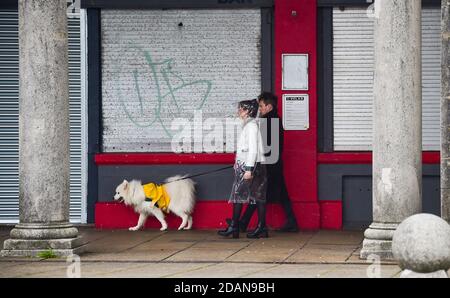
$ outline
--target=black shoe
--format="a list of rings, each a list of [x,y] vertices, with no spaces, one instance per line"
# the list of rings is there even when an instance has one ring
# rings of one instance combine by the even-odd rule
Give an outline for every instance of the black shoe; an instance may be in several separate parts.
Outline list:
[[[247,236],[247,238],[257,239],[258,238],[268,238],[268,230],[266,226],[261,226],[263,225],[258,224],[257,228],[253,231],[248,233]]]
[[[239,223],[238,222],[240,232],[246,232],[247,230],[248,223],[246,223],[240,220]],[[232,220],[228,218],[227,217],[226,222],[229,225],[231,225]]]
[[[221,236],[227,237],[231,235],[232,235],[232,238],[239,238],[239,228],[237,224],[236,224],[232,221],[230,221],[230,223],[227,229],[218,231],[218,234]]]
[[[285,225],[278,230],[276,231],[284,232],[288,232],[295,233],[299,232],[299,229],[297,223],[287,222]]]

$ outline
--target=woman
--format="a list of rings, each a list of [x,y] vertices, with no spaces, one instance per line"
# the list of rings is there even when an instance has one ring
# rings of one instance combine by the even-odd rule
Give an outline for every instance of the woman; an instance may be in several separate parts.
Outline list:
[[[247,238],[253,238],[268,237],[268,232],[265,220],[266,206],[265,206],[267,182],[266,171],[266,166],[262,164],[265,160],[262,139],[256,118],[259,106],[258,101],[254,99],[239,102],[238,115],[242,122],[243,128],[237,144],[236,158],[234,167],[235,173],[235,177],[230,197],[229,202],[233,204],[233,217],[229,226],[224,230],[217,232],[222,236],[228,236],[232,235],[233,238],[239,238],[239,220],[244,203],[251,204],[256,204],[258,209],[258,227],[252,232],[247,234]]]
[[[277,163],[270,163],[266,164],[267,178],[268,183],[266,192],[267,196],[266,202],[280,202],[287,216],[286,222],[278,231],[285,232],[298,232],[299,230],[295,215],[293,210],[291,201],[289,197],[285,182],[285,178],[283,172],[283,164],[281,156],[283,151],[283,142],[284,136],[283,128],[280,122],[279,123],[279,138],[278,147],[279,157]],[[271,124],[273,119],[279,120],[279,118],[277,107],[278,100],[276,95],[268,92],[264,92],[258,96],[259,106],[259,113],[260,117],[267,120],[267,145],[271,147]],[[241,232],[246,231],[248,225],[256,208],[257,207],[249,204],[240,220],[239,225]],[[264,156],[269,157],[272,152],[267,152]]]

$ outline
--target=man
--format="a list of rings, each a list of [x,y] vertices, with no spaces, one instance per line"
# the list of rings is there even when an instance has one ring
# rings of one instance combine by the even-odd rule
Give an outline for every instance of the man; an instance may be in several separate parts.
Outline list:
[[[277,110],[278,98],[273,94],[268,92],[264,92],[258,96],[260,117],[266,119],[267,119],[267,141],[269,148],[271,145],[271,125],[272,119],[277,119],[279,122],[279,157],[277,162],[272,164],[266,164],[267,174],[267,197],[266,202],[280,202],[286,214],[287,218],[286,222],[279,231],[286,232],[298,232],[299,228],[292,207],[288,194],[284,178],[282,158],[283,142],[283,129]],[[256,209],[256,205],[249,205],[244,213],[239,222],[240,231],[246,231],[247,227],[252,216]],[[269,158],[271,152],[264,154]]]

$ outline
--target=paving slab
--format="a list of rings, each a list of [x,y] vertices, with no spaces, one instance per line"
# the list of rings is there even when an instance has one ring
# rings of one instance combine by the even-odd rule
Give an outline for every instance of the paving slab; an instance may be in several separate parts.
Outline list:
[[[83,238],[87,243],[91,242],[113,235],[115,235],[122,232],[115,230],[103,230],[91,228],[78,228],[79,234],[79,236]]]
[[[291,255],[285,262],[302,263],[314,262],[319,263],[341,263],[345,262],[350,258],[357,247],[350,245],[335,245],[313,244],[308,243],[305,247]]]
[[[102,277],[107,277],[114,278],[118,277],[125,278],[133,278],[137,277],[148,278],[166,278],[177,277],[178,274],[186,278],[190,278],[193,271],[207,267],[213,265],[208,263],[147,263],[134,267],[124,268],[123,270],[114,272],[107,273],[102,275]]]
[[[103,262],[126,261],[136,262],[161,261],[177,253],[179,250],[161,249],[152,249],[154,250],[142,251],[136,251],[130,250],[125,252],[115,253],[89,253],[81,255],[81,260],[86,262],[90,262],[103,261]]]
[[[236,251],[235,249],[217,248],[216,249],[210,248],[188,248],[188,249],[181,251],[166,259],[165,261],[188,262],[220,262],[225,260],[234,254]]]
[[[247,239],[231,239],[225,238],[211,237],[203,241],[195,243],[192,247],[193,248],[217,249],[230,249],[239,250],[251,244],[253,240]]]
[[[251,244],[230,257],[226,261],[243,262],[283,262],[307,244],[313,234],[311,233],[272,233],[272,237],[254,240]]]
[[[159,250],[183,250],[188,248],[191,247],[197,243],[197,241],[181,240],[169,240],[153,239],[155,240],[148,241],[140,244],[130,249],[131,250],[136,251]]]
[[[341,245],[357,245],[361,244],[364,239],[364,231],[337,231],[325,230],[321,230],[314,234],[308,243],[313,244],[320,244]]]
[[[65,273],[67,269],[68,264],[60,262],[37,262],[29,263],[25,262],[4,268],[0,273],[0,277],[4,278],[5,277],[11,278],[20,277],[31,277],[35,275],[41,274],[45,274],[50,273],[51,275],[56,277],[56,271]]]
[[[352,254],[346,261],[346,263],[361,264],[367,264],[368,262],[368,261],[364,259],[360,259],[359,254],[358,255],[354,254]]]
[[[320,277],[329,278],[392,278],[397,276],[401,271],[399,267],[395,265],[381,265],[376,268],[371,265],[364,265],[346,264],[344,265],[337,265],[323,273],[322,273]]]
[[[231,256],[226,261],[239,262],[259,262],[263,263],[270,262],[282,262],[297,251],[302,245],[295,242],[285,243],[283,245],[279,244],[277,245],[273,242],[268,241],[264,239],[260,239],[253,242],[248,246],[242,249]]]
[[[241,263],[220,263],[218,264],[210,264],[207,266],[201,267],[191,271],[187,272],[182,272],[169,276],[175,278],[238,278],[246,276],[250,274],[254,274],[261,271],[266,270],[273,267],[278,265],[269,264]]]
[[[99,239],[100,240],[89,242],[86,249],[86,253],[111,253],[125,251],[162,235],[165,232],[147,231],[141,231],[133,232],[122,230],[118,230],[116,231],[109,231],[105,232],[106,236]]]
[[[101,251],[101,244],[95,243],[97,250],[90,250],[89,253],[83,255],[83,258],[87,260],[125,260],[130,257],[133,261],[138,260],[146,261],[153,260],[161,260],[170,256],[178,251],[183,250],[195,244],[197,240],[190,239],[189,237],[183,236],[185,238],[180,238],[180,236],[173,235],[166,233],[159,233],[151,237],[139,239],[139,241],[128,246],[124,249],[116,251]],[[106,240],[110,242],[110,239]]]
[[[269,235],[269,238],[262,238],[256,241],[260,242],[259,243],[274,247],[287,248],[299,247],[303,246],[310,241],[314,234],[304,233],[284,233],[274,232]]]
[[[317,278],[338,266],[334,264],[327,265],[321,264],[279,264],[279,265],[257,272],[246,275],[245,277],[250,278]]]
[[[104,277],[109,274],[120,274],[123,270],[137,268],[146,265],[141,263],[132,263],[134,262],[126,263],[98,262],[90,263],[85,263],[81,262],[80,267],[79,273],[81,278],[92,277],[96,277],[100,278]],[[66,266],[55,267],[54,270],[50,270],[43,272],[38,272],[27,275],[27,277],[38,277],[61,278],[68,277],[68,270],[70,275],[72,274],[68,264],[64,265]]]
[[[206,239],[210,237],[214,237],[216,236],[216,232],[211,230],[183,230],[179,231],[175,230],[169,230],[171,231],[166,231],[159,239],[162,241],[166,240],[187,241],[200,241]]]
[[[8,273],[8,269],[14,267],[24,265],[31,265],[32,262],[24,261],[20,260],[14,261],[15,260],[10,261],[10,260],[3,259],[0,263],[0,278],[2,275],[2,273]]]
[[[347,264],[343,265],[335,264],[281,264],[281,265],[261,271],[257,273],[248,275],[247,277],[256,278],[266,278],[270,277],[289,278],[362,278],[377,277],[386,278],[395,277],[399,272],[399,267],[393,265],[381,266],[379,271],[380,275],[371,275],[370,272],[372,272],[368,265],[359,265]]]

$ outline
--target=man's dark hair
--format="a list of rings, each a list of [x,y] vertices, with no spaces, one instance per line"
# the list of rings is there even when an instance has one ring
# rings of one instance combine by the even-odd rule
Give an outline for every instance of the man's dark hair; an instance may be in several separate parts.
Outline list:
[[[258,101],[263,101],[266,105],[270,104],[272,105],[274,109],[276,109],[278,104],[278,100],[277,96],[270,92],[262,92],[258,97]]]

